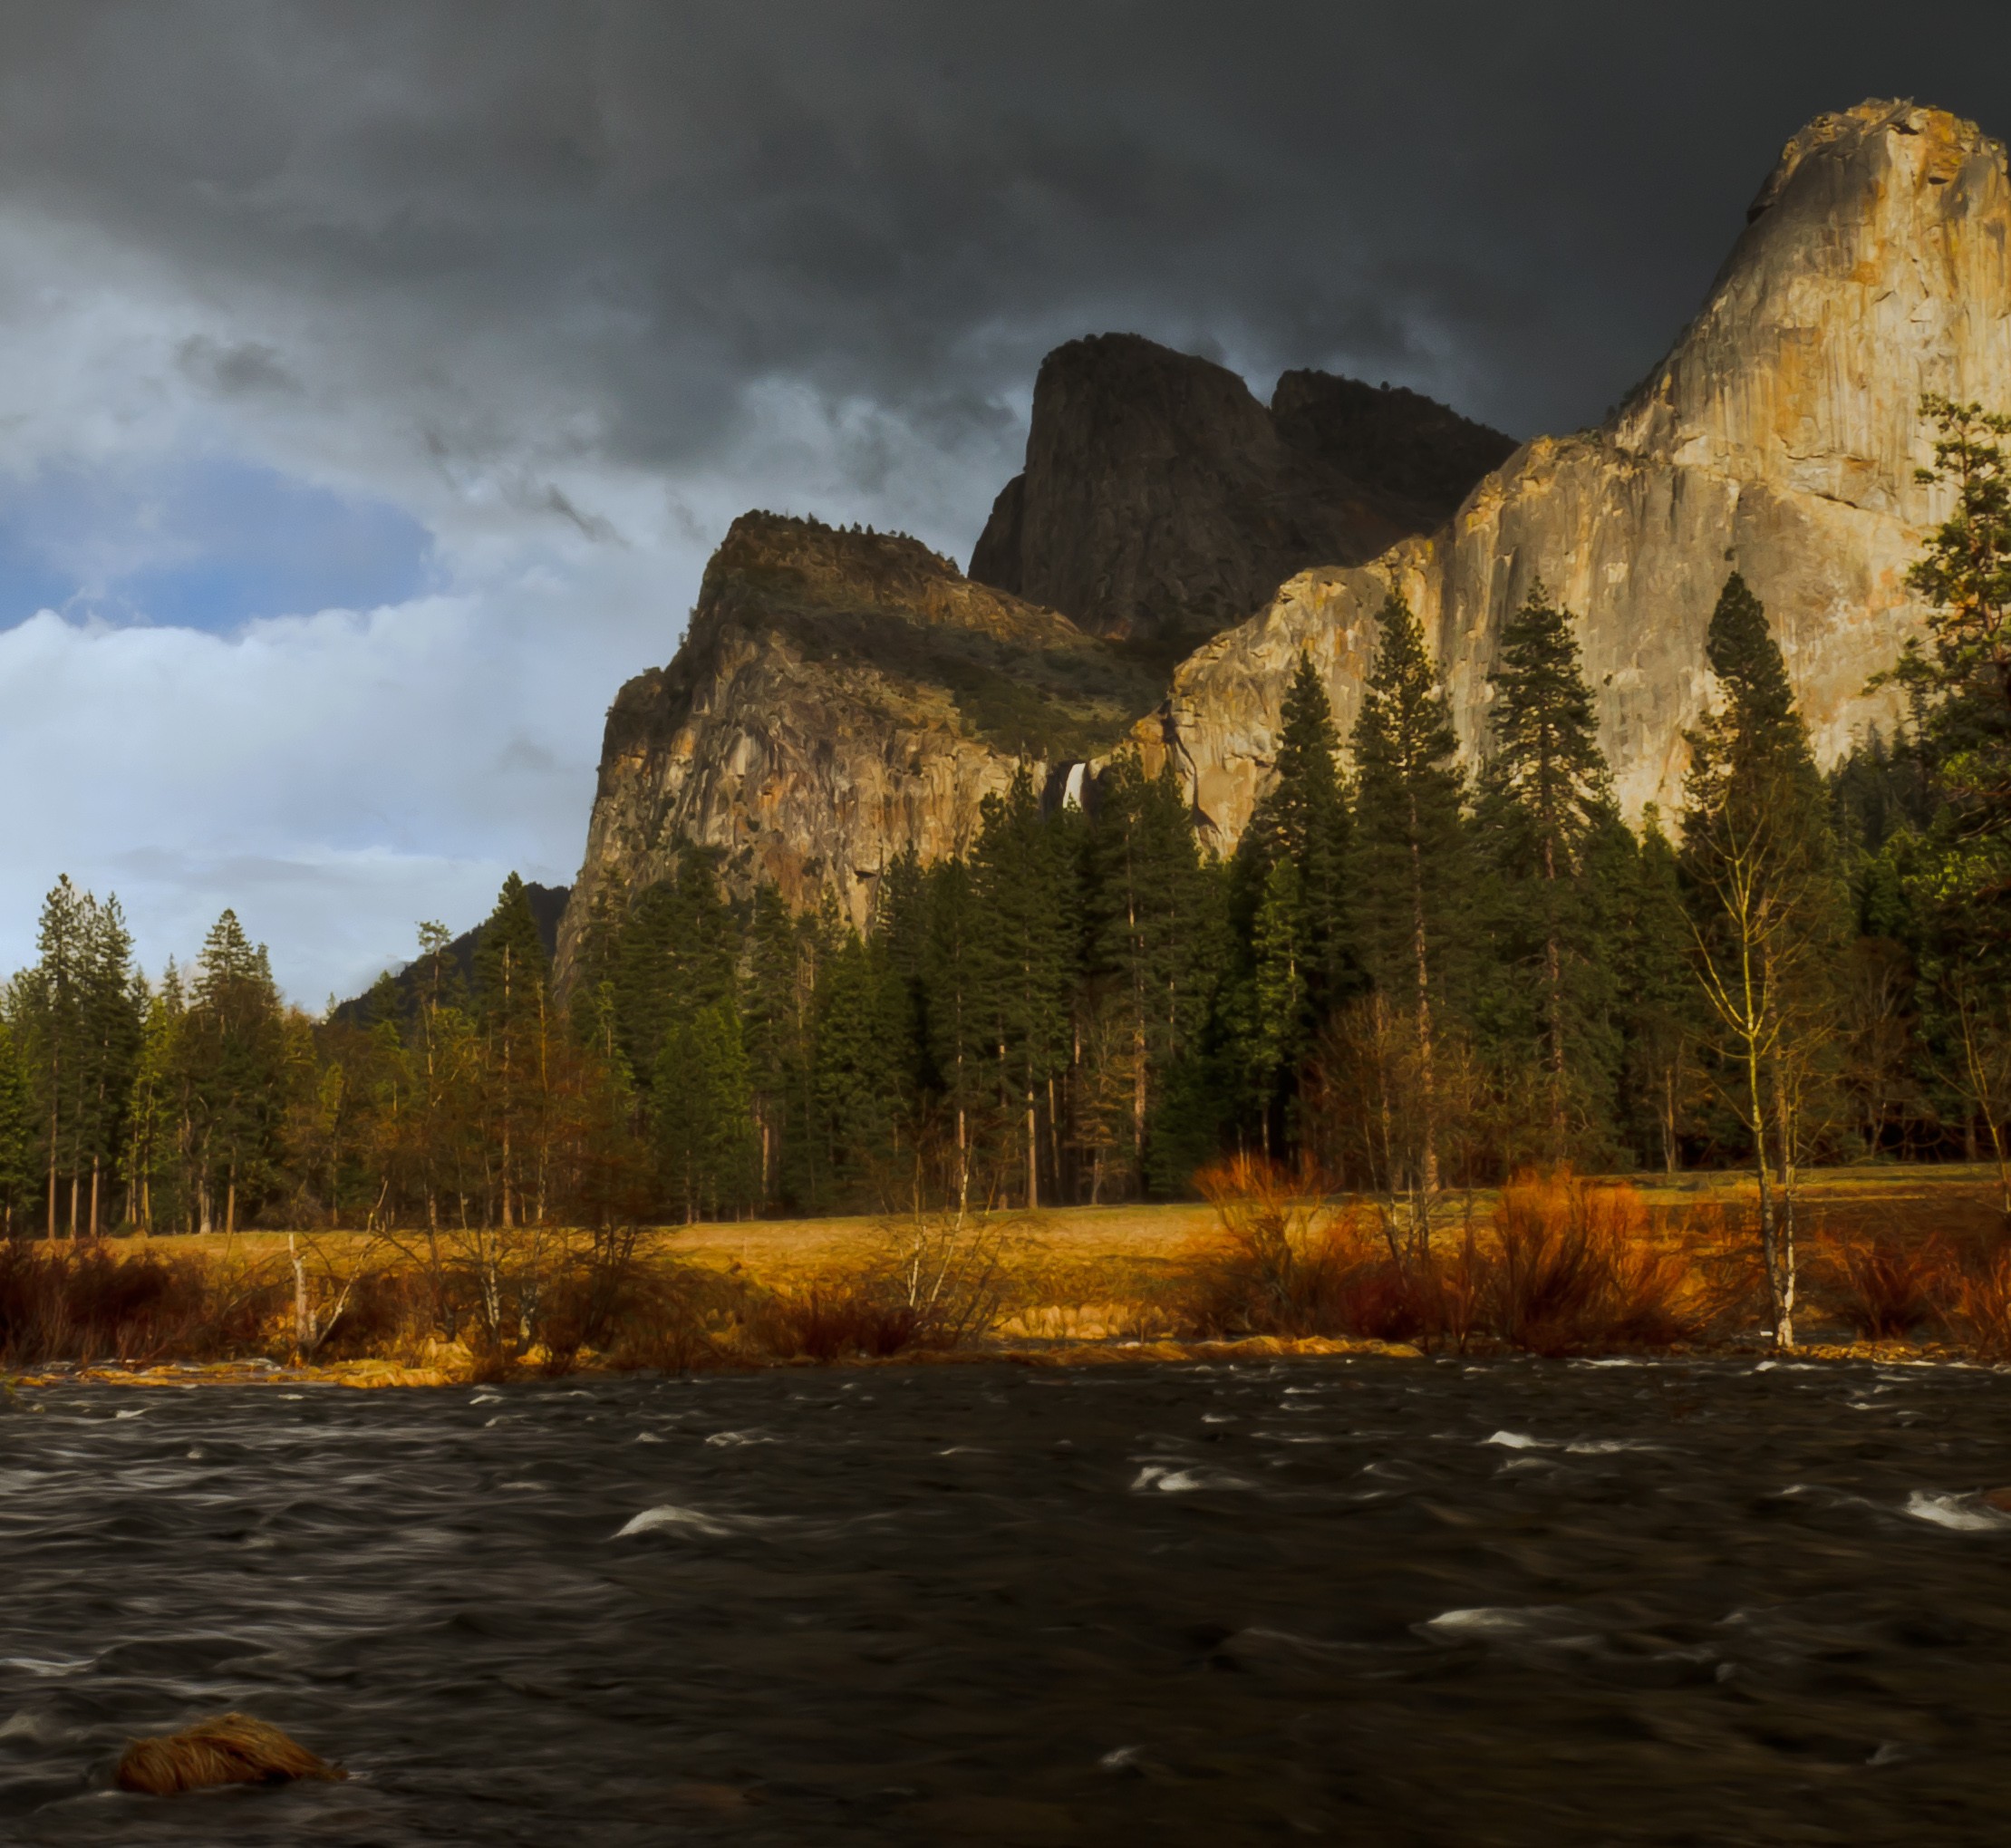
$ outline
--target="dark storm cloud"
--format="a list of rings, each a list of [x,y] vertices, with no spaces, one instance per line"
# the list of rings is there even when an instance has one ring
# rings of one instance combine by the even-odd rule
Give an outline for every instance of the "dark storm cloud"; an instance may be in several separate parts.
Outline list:
[[[1928,22],[1880,7],[1243,5],[626,4],[606,1],[72,5],[13,6],[0,25],[0,163],[15,199],[145,248],[202,290],[302,305],[293,352],[273,339],[183,355],[219,392],[276,392],[308,376],[322,393],[401,406],[439,453],[498,459],[521,449],[689,470],[735,434],[753,386],[780,381],[875,409],[924,445],[1005,442],[1041,350],[1071,333],[1129,325],[1267,374],[1313,363],[1423,384],[1520,433],[1590,420],[1649,364],[1696,304],[1780,143],[1808,115],[1873,94],[1914,93],[2006,127],[2011,112],[2001,7],[1943,7]],[[555,492],[546,504],[586,525],[602,517]]]
[[[1783,140],[1814,112],[1905,93],[2011,128],[2002,0],[1905,12],[1889,5],[1302,4],[1021,0],[0,0],[0,784],[36,790],[0,839],[0,971],[33,956],[35,905],[60,870],[123,896],[150,965],[190,952],[223,904],[242,904],[297,997],[354,991],[410,948],[413,917],[477,918],[508,868],[558,881],[577,863],[606,701],[626,676],[671,657],[710,547],[749,503],[905,527],[963,554],[1016,458],[1040,353],[1079,333],[1129,327],[1242,368],[1262,392],[1282,366],[1312,363],[1419,386],[1521,434],[1592,420],[1654,361],[1700,299]]]

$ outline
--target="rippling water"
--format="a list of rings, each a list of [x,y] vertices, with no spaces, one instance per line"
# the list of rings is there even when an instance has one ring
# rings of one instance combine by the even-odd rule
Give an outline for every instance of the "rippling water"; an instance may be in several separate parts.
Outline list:
[[[1361,1362],[1053,1371],[961,1367],[376,1394],[295,1388],[26,1390],[0,1421],[0,1840],[34,1843],[412,1843],[1233,1842],[1316,1833],[1386,1843],[1997,1843],[2011,1830],[2011,1524],[1975,1494],[2011,1480],[2011,1379],[1962,1369]],[[351,1783],[143,1800],[107,1788],[121,1741],[233,1706],[277,1722],[353,1770]]]

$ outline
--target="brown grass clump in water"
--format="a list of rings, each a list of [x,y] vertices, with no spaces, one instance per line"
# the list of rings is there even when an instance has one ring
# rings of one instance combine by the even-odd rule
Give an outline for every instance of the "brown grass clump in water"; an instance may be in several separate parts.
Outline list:
[[[223,1785],[313,1780],[337,1781],[348,1775],[340,1766],[330,1764],[273,1726],[243,1714],[229,1713],[197,1722],[175,1734],[133,1740],[122,1753],[113,1777],[119,1788],[159,1797]]]

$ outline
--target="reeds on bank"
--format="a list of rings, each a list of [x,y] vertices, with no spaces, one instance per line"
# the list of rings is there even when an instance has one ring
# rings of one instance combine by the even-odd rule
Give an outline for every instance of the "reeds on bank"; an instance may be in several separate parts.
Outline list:
[[[1195,1258],[1181,1312],[1185,1332],[1211,1338],[1258,1335],[1374,1338],[1463,1352],[1482,1345],[1550,1356],[1661,1350],[1737,1340],[1763,1321],[1765,1278],[1754,1232],[1717,1201],[1656,1214],[1631,1183],[1559,1173],[1520,1175],[1483,1206],[1469,1196],[1442,1196],[1434,1216],[1414,1201],[1329,1200],[1316,1179],[1245,1157],[1207,1171],[1200,1183],[1219,1220],[1219,1238]],[[1807,1283],[1816,1321],[1870,1341],[1938,1338],[1989,1360],[2011,1360],[2011,1246],[1892,1224],[1869,1232],[1815,1234]]]
[[[1557,1356],[1750,1343],[1764,1321],[1765,1286],[1755,1238],[1737,1199],[1656,1205],[1629,1182],[1558,1173],[1523,1176],[1490,1196],[1445,1193],[1431,1201],[1329,1196],[1315,1177],[1240,1159],[1201,1176],[1214,1230],[1177,1258],[1082,1247],[1052,1225],[1014,1217],[919,1212],[886,1220],[814,1265],[778,1266],[767,1274],[682,1257],[675,1236],[633,1227],[593,1231],[532,1226],[378,1235],[295,1234],[277,1252],[180,1253],[170,1242],[0,1242],[0,1367],[215,1361],[386,1362],[445,1377],[505,1379],[527,1371],[685,1369],[1178,1340],[1348,1338],[1410,1344],[1428,1351],[1511,1350]],[[1812,1226],[1804,1279],[1811,1322],[1848,1339],[1945,1343],[1987,1361],[2011,1363],[2011,1247],[1985,1232],[1858,1219],[1840,1229]]]

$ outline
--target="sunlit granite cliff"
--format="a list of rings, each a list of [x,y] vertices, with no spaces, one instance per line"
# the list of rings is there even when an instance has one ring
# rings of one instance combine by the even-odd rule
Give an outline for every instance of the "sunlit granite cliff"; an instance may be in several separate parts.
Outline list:
[[[1709,696],[1703,641],[1716,594],[1735,565],[1767,605],[1822,757],[1833,760],[1856,730],[1890,713],[1888,698],[1866,695],[1866,679],[1890,662],[1918,617],[1903,577],[1941,503],[1913,474],[1931,452],[1917,411],[1924,391],[2011,407],[2011,201],[2004,145],[1949,113],[1874,101],[1813,122],[1788,143],[1701,310],[1663,361],[1601,429],[1529,442],[1478,484],[1448,524],[1358,568],[1313,568],[1284,583],[1265,612],[1204,645],[1177,669],[1170,700],[1138,733],[1153,757],[1170,751],[1189,779],[1206,834],[1220,847],[1236,839],[1268,775],[1283,691],[1300,650],[1308,650],[1326,679],[1344,730],[1353,721],[1384,595],[1395,585],[1419,612],[1442,659],[1467,748],[1484,739],[1490,667],[1501,623],[1539,576],[1574,616],[1621,796],[1629,811],[1677,796],[1685,758],[1682,736]]]
[[[813,521],[753,512],[739,518],[709,564],[686,635],[671,664],[629,681],[609,711],[585,861],[559,940],[563,980],[598,893],[641,890],[669,870],[682,839],[719,849],[729,883],[742,892],[767,879],[800,905],[828,885],[861,924],[883,866],[910,843],[931,859],[969,844],[984,795],[1007,788],[1018,763],[1076,765],[1112,750],[1164,692],[1164,677],[1081,632],[1064,616],[966,579],[954,565],[906,537],[838,530]]]

